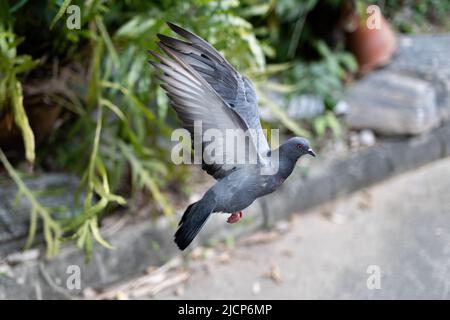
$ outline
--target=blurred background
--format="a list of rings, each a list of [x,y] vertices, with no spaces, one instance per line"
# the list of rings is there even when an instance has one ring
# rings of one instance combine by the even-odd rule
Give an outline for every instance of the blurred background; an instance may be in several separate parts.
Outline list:
[[[450,278],[448,225],[450,204],[446,195],[449,187],[450,121],[450,41],[450,2],[443,0],[376,1],[360,0],[248,0],[140,1],[0,0],[0,298],[233,298],[449,298]],[[205,38],[256,85],[264,129],[279,128],[283,139],[293,135],[308,137],[320,158],[302,160],[291,179],[280,192],[254,204],[240,226],[225,226],[224,215],[213,218],[191,251],[180,257],[171,239],[179,217],[186,205],[198,199],[212,182],[198,167],[172,164],[170,134],[180,125],[148,63],[147,49],[156,50],[156,33],[172,35],[165,21],[171,21]],[[70,288],[66,285],[68,265],[80,267],[81,285]],[[389,281],[384,292],[379,286],[377,275]]]

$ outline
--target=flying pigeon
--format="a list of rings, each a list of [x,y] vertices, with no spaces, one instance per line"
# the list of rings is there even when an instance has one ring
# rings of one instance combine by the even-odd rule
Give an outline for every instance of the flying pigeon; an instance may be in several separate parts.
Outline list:
[[[298,159],[305,154],[316,156],[306,139],[299,137],[290,138],[276,150],[270,149],[260,123],[257,97],[251,81],[240,73],[209,43],[195,34],[169,22],[168,26],[185,40],[178,39],[158,34],[159,41],[157,44],[168,57],[149,50],[149,53],[160,62],[149,61],[159,72],[158,78],[180,120],[185,128],[193,135],[195,122],[202,121],[202,135],[208,129],[216,129],[222,132],[228,129],[240,129],[240,132],[252,132],[251,138],[245,141],[245,150],[256,153],[256,161],[227,161],[232,155],[226,154],[230,150],[223,148],[216,148],[225,161],[217,161],[217,157],[211,153],[203,152],[202,168],[218,181],[205,193],[202,199],[188,206],[182,217],[174,237],[175,242],[180,250],[184,250],[194,239],[212,213],[231,213],[227,221],[233,224],[242,218],[244,210],[258,198],[273,192],[290,176]],[[268,174],[262,171],[268,168],[277,168]],[[202,142],[201,146],[205,152],[208,143]],[[224,142],[219,139],[219,144]]]

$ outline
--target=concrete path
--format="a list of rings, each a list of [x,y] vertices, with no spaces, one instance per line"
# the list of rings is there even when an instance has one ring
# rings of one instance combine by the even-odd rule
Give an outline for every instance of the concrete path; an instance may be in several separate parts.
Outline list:
[[[159,293],[153,298],[162,299],[182,298],[187,299],[379,299],[424,299],[429,298],[450,299],[450,158],[446,158],[353,195],[318,208],[307,214],[299,215],[281,229],[289,229],[280,236],[264,244],[252,245],[236,244],[236,248],[221,253],[218,259],[205,259],[200,262],[194,260],[187,264],[191,279],[185,284]],[[270,238],[272,234],[265,235]]]

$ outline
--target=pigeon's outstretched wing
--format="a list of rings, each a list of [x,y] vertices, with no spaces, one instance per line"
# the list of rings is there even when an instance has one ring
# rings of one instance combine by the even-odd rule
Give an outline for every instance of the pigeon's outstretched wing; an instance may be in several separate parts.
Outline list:
[[[203,141],[205,130],[212,129],[220,130],[221,135],[216,135],[211,139],[215,144],[216,148],[211,152],[203,152],[203,164],[202,168],[215,178],[220,180],[234,170],[243,166],[245,161],[235,158],[236,154],[232,152],[227,153],[225,142],[226,129],[236,129],[243,134],[249,129],[245,120],[221,98],[205,79],[201,76],[189,65],[179,58],[177,54],[170,48],[162,44],[161,46],[164,51],[171,59],[162,56],[155,52],[148,52],[161,62],[148,61],[157,69],[163,72],[159,77],[162,83],[161,87],[166,91],[172,105],[186,129],[190,131],[192,137],[198,141]],[[244,138],[247,155],[252,155],[258,161],[259,157],[253,140]],[[201,121],[201,131],[193,129],[196,121]],[[201,148],[205,149],[209,143],[204,141]],[[194,137],[195,133],[202,137]]]
[[[168,22],[168,26],[176,33],[188,41],[185,41],[159,34],[158,35],[160,47],[172,49],[174,54],[182,61],[194,69],[217,93],[226,102],[229,107],[233,109],[245,120],[249,127],[254,130],[255,145],[258,147],[258,151],[262,156],[266,156],[270,150],[265,136],[261,127],[257,97],[250,80],[243,76],[229,63],[225,59],[212,45],[198,36],[174,24]]]

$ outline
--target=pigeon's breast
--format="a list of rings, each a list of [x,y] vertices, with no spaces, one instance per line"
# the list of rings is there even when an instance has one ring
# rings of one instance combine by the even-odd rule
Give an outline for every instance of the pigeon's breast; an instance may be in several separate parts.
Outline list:
[[[265,188],[262,184],[267,183],[267,179],[257,173],[259,172],[255,170],[249,170],[245,172],[239,170],[242,172],[234,172],[219,182],[213,187],[216,194],[217,204],[217,211],[230,212],[230,213],[237,212],[246,208],[253,203],[255,199],[261,196],[261,191]]]
[[[260,192],[258,196],[259,197],[269,194],[275,191],[284,181],[285,180],[276,175],[268,175],[270,176],[265,176],[265,178],[261,185],[261,189]]]

